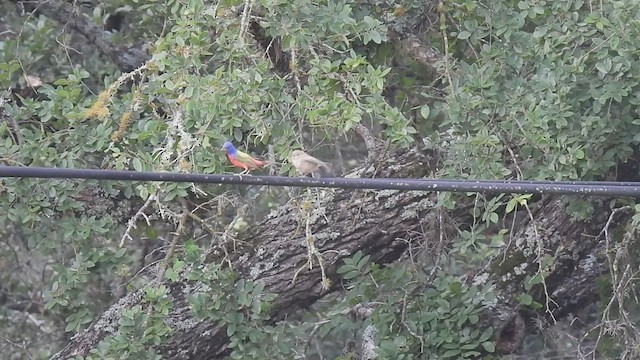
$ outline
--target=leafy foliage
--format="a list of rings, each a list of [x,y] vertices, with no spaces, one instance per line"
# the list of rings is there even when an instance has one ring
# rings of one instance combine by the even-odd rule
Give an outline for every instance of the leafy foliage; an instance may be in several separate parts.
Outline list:
[[[128,309],[123,309],[118,331],[116,335],[107,337],[98,344],[97,348],[92,350],[89,359],[118,358],[116,357],[129,358],[161,359],[160,355],[156,353],[155,348],[171,333],[171,329],[163,320],[171,306],[171,302],[168,297],[167,289],[163,287],[157,288],[146,288],[144,300],[148,308],[138,306]]]
[[[407,145],[411,140],[406,118],[387,104],[382,94],[387,69],[375,66],[352,49],[352,43],[380,42],[386,39],[385,28],[371,16],[353,14],[350,3],[315,5],[309,2],[261,3],[262,25],[270,35],[282,37],[285,51],[296,51],[299,60],[289,66],[309,75],[305,85],[298,90],[292,89],[288,80],[276,72],[269,58],[262,56],[263,49],[246,33],[248,23],[235,16],[233,4],[212,7],[202,1],[172,2],[166,8],[164,2],[150,2],[140,8],[135,2],[121,2],[147,26],[152,18],[164,18],[169,30],[150,47],[152,60],[136,71],[116,78],[111,67],[96,68],[96,53],[80,59],[78,64],[58,66],[62,59],[44,57],[55,41],[44,41],[55,36],[55,22],[43,19],[37,26],[27,28],[23,35],[30,38],[28,43],[9,39],[4,44],[3,62],[2,84],[7,88],[25,71],[53,81],[38,88],[38,97],[25,97],[3,103],[4,115],[21,125],[17,135],[5,121],[0,129],[3,139],[0,154],[4,163],[15,165],[185,171],[216,173],[228,171],[224,154],[217,149],[227,139],[249,145],[252,151],[263,152],[267,143],[278,161],[286,158],[293,147],[302,142],[299,130],[320,132],[329,139],[342,135],[356,123],[367,119],[382,122],[398,142]],[[56,266],[50,289],[45,295],[47,310],[64,315],[67,320],[66,331],[79,331],[105,305],[89,306],[87,287],[103,275],[107,285],[121,281],[106,274],[116,266],[125,273],[132,260],[113,245],[111,235],[124,229],[117,219],[126,214],[96,208],[77,216],[72,213],[81,211],[84,198],[96,182],[21,180],[5,179],[0,199],[10,211],[0,214],[0,223],[26,224],[23,234],[31,249],[39,249],[44,256],[55,256],[60,265]],[[160,206],[189,196],[190,184],[111,184],[99,184],[104,191],[101,196],[161,200]],[[96,20],[119,5],[114,2],[109,8],[97,7],[92,14]],[[105,87],[94,97],[91,90],[101,86],[95,79],[106,72]],[[294,31],[277,25],[279,16],[286,16]],[[47,60],[56,73],[37,73]],[[135,37],[141,32],[132,25],[131,31],[113,36]],[[68,261],[69,251],[71,244],[75,250],[75,262]],[[341,18],[332,19],[335,10],[340,10]],[[146,31],[157,30],[151,25]]]
[[[439,175],[464,178],[607,179],[619,164],[632,160],[639,141],[638,2],[631,0],[592,2],[580,1],[501,0],[488,3],[470,0],[435,2],[413,1],[355,1],[263,0],[255,2],[186,0],[148,1],[122,0],[98,3],[89,8],[79,2],[66,2],[83,19],[105,29],[110,15],[127,14],[120,31],[102,35],[113,47],[139,46],[138,39],[148,39],[149,61],[122,75],[104,51],[80,38],[75,28],[38,13],[21,18],[10,3],[0,4],[8,32],[0,31],[0,86],[7,90],[0,94],[0,161],[3,165],[222,173],[232,171],[219,147],[227,139],[278,164],[271,172],[286,175],[295,174],[285,159],[298,147],[344,146],[350,154],[360,150],[350,137],[356,124],[365,124],[394,148],[416,146],[415,139],[436,140],[450,150]],[[309,342],[329,343],[335,357],[350,358],[336,348],[342,335],[356,333],[363,342],[375,328],[374,345],[380,358],[415,358],[420,354],[434,358],[471,358],[495,353],[492,328],[479,328],[479,312],[494,302],[491,286],[470,286],[459,279],[469,268],[481,265],[506,244],[507,218],[519,212],[531,216],[528,195],[477,197],[473,224],[462,224],[444,260],[446,271],[428,275],[411,263],[381,268],[358,251],[338,269],[345,291],[297,318],[267,325],[274,295],[265,293],[264,284],[240,278],[223,264],[207,263],[206,254],[222,242],[232,241],[257,214],[277,205],[291,194],[275,190],[198,187],[192,184],[16,179],[0,179],[0,222],[6,242],[0,243],[0,266],[12,269],[1,274],[2,292],[28,294],[27,300],[38,305],[26,321],[15,321],[17,314],[0,310],[3,338],[15,338],[40,350],[33,358],[48,358],[73,334],[83,330],[120,295],[138,290],[143,305],[122,310],[118,331],[95,347],[88,358],[161,358],[158,349],[173,331],[165,316],[173,306],[170,289],[158,281],[176,282],[183,277],[203,287],[188,302],[196,320],[214,319],[226,328],[231,358],[295,358],[314,352]],[[401,51],[406,34],[429,41],[446,55],[428,71]],[[544,306],[532,295],[549,274],[542,268],[528,278],[518,303],[532,310]],[[576,200],[569,208],[577,219],[587,220],[594,214],[592,205]],[[437,202],[443,211],[454,209],[459,198],[441,193]],[[620,355],[622,347],[614,336],[599,345],[609,354]],[[187,218],[192,222],[186,242],[170,241]],[[633,252],[634,222],[619,242]],[[371,307],[370,315],[359,318],[351,313],[355,306]],[[164,269],[159,280],[147,269],[155,264]],[[621,304],[626,294],[616,293]],[[552,258],[540,256],[540,264]]]
[[[445,106],[448,119],[441,125],[453,127],[458,134],[470,134],[452,147],[456,154],[449,162],[451,175],[461,175],[499,178],[515,176],[527,179],[595,179],[606,173],[619,162],[629,158],[638,142],[637,132],[638,116],[634,109],[637,104],[637,59],[630,50],[638,31],[636,15],[639,6],[635,1],[606,2],[595,12],[583,1],[548,2],[544,6],[539,1],[495,2],[490,9],[475,2],[467,2],[461,7],[453,7],[451,13],[462,29],[456,35],[474,54],[461,60]],[[461,167],[461,158],[471,157],[481,160]]]
[[[411,353],[429,354],[430,358],[474,358],[482,354],[493,353],[495,348],[491,338],[493,333],[491,328],[487,328],[483,332],[474,326],[480,321],[479,314],[483,307],[492,305],[495,299],[490,287],[480,288],[463,284],[453,276],[438,274],[431,285],[429,277],[419,271],[415,272],[406,267],[400,266],[381,269],[368,263],[361,253],[357,253],[350,259],[345,259],[345,264],[338,272],[343,274],[344,280],[349,280],[348,290],[342,306],[353,306],[359,304],[371,304],[375,309],[370,318],[358,322],[358,327],[374,326],[378,331],[377,337],[378,353],[382,358],[412,358]],[[321,327],[320,334],[329,334],[345,322],[344,317],[336,316]]]

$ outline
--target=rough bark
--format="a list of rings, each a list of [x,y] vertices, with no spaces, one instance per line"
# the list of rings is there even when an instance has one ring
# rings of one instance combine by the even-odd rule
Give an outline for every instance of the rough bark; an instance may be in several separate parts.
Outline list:
[[[630,220],[632,214],[628,212],[621,212],[607,225],[612,211],[610,207],[611,199],[601,198],[593,198],[587,199],[594,209],[592,218],[586,221],[580,221],[573,217],[568,209],[572,197],[546,196],[536,205],[521,228],[514,235],[503,251],[490,262],[485,269],[474,276],[473,282],[479,284],[487,282],[495,283],[499,294],[497,303],[484,314],[494,328],[499,329],[496,339],[498,349],[504,353],[510,353],[519,348],[528,330],[522,316],[534,316],[544,318],[550,323],[597,301],[596,296],[596,279],[608,271],[608,267],[605,263],[603,229],[607,226],[615,226]],[[517,297],[521,294],[529,294],[544,307],[535,312],[518,304]],[[529,292],[525,288],[526,282],[541,271],[546,274],[544,284],[534,285]],[[544,258],[548,258],[548,264],[541,267],[541,263],[545,264]]]
[[[405,248],[407,243],[398,239],[417,229],[420,223],[435,216],[427,210],[434,208],[433,194],[422,192],[323,190],[320,203],[311,214],[312,231],[318,248],[323,254],[327,276],[335,281],[337,267],[342,264],[339,260],[361,250],[372,255],[372,259],[379,262],[388,262],[397,259]],[[239,241],[231,262],[242,276],[265,283],[265,292],[278,294],[278,298],[274,301],[271,315],[273,320],[281,319],[286,315],[308,306],[327,293],[337,290],[340,282],[334,281],[330,289],[322,289],[320,269],[317,265],[310,271],[301,271],[293,284],[294,273],[308,260],[304,227],[305,220],[293,202],[280,209],[277,215],[269,217],[252,227],[250,232]],[[187,286],[185,281],[164,284],[170,289],[174,308],[167,321],[176,325],[174,334],[162,349],[165,358],[211,359],[226,352],[226,330],[212,322],[193,323],[186,299],[197,287]],[[141,290],[126,296],[108,310],[87,330],[77,335],[67,347],[55,357],[59,359],[85,354],[103,338],[116,330],[121,311],[136,305],[141,301]],[[387,159],[380,176],[389,177],[424,177],[432,167],[433,157],[410,150],[399,157]],[[205,337],[196,334],[211,334]]]
[[[327,276],[334,281],[329,289],[322,288],[319,266],[301,272],[293,283],[294,275],[307,260],[303,216],[294,203],[283,206],[278,213],[256,224],[241,240],[231,261],[241,276],[265,283],[265,292],[278,294],[271,312],[271,321],[277,321],[298,310],[306,308],[328,293],[339,289],[336,271],[342,259],[360,250],[379,263],[398,261],[408,244],[400,239],[411,237],[425,222],[439,225],[434,193],[421,192],[325,190],[310,220],[316,245],[323,254]],[[488,307],[484,314],[485,324],[501,329],[496,339],[501,352],[511,352],[519,347],[527,331],[524,319],[532,311],[524,311],[515,298],[525,292],[525,280],[541,270],[539,265],[542,255],[552,256],[550,262],[542,270],[546,272],[546,288],[536,284],[532,292],[536,301],[546,305],[535,315],[559,318],[594,301],[595,280],[608,269],[603,265],[605,249],[601,233],[610,215],[609,199],[589,199],[595,210],[593,218],[588,221],[577,221],[568,213],[566,198],[544,197],[532,212],[532,218],[514,234],[508,247],[472,279],[476,283],[494,282],[499,296],[495,306]],[[184,279],[164,284],[169,288],[174,306],[166,321],[176,330],[160,350],[166,358],[212,359],[225,355],[227,342],[225,329],[212,321],[193,322],[186,298],[197,287],[189,286]],[[136,50],[119,49],[104,39],[102,30],[86,19],[77,15],[69,4],[58,0],[39,1],[34,9],[80,33],[114,61],[122,71],[129,71],[142,64],[148,55]],[[68,358],[77,355],[85,355],[103,339],[116,331],[123,310],[140,304],[143,295],[141,290],[126,295],[110,308],[90,327],[76,336],[55,358]],[[394,155],[377,166],[378,177],[424,177],[435,171],[436,155],[411,151]],[[400,43],[400,48],[420,64],[434,68],[442,56],[415,36],[392,33],[391,39]],[[108,213],[113,214],[115,208],[122,219],[128,219],[137,208],[114,199],[101,199]],[[470,204],[459,204],[454,217],[466,218]],[[612,225],[627,222],[631,214],[621,212]],[[375,170],[362,169],[359,175],[366,176]],[[27,7],[31,2],[12,0]]]
[[[239,241],[231,261],[242,277],[265,283],[265,292],[278,294],[272,308],[271,321],[276,321],[307,307],[326,294],[340,289],[336,270],[343,259],[360,250],[379,263],[388,263],[399,259],[408,245],[403,239],[409,238],[428,223],[435,228],[439,225],[434,193],[411,191],[377,191],[321,190],[320,201],[310,214],[311,229],[318,249],[323,254],[325,270],[333,285],[327,289],[322,287],[320,267],[302,271],[292,283],[293,276],[307,260],[305,229],[306,219],[299,206],[292,202],[280,208],[276,215],[269,216],[256,225]],[[607,202],[602,199],[592,200],[596,213],[591,221],[577,221],[566,211],[567,200],[559,197],[545,197],[531,213],[535,221],[528,221],[514,236],[504,255],[499,255],[473,279],[475,283],[494,282],[499,295],[498,302],[484,311],[484,326],[491,325],[501,330],[496,338],[501,352],[511,352],[519,347],[526,332],[522,311],[515,298],[524,291],[525,276],[538,272],[538,259],[542,253],[555,255],[548,268],[547,291],[556,303],[550,303],[548,317],[552,312],[556,318],[593,301],[594,280],[607,268],[600,266],[601,239],[599,235],[608,218]],[[228,353],[225,328],[212,321],[194,321],[186,299],[197,287],[181,279],[167,283],[174,306],[166,321],[175,332],[159,350],[166,359],[207,359],[218,358]],[[122,311],[140,303],[143,291],[136,291],[126,296],[108,310],[90,327],[76,336],[54,359],[64,359],[77,355],[84,355],[104,337],[115,332]],[[394,154],[381,165],[379,177],[425,177],[435,168],[436,156],[415,151]],[[460,203],[452,216],[464,219],[473,205]],[[546,304],[544,293],[537,286],[532,290],[538,302]],[[360,176],[365,176],[373,170],[360,169]],[[543,308],[537,314],[544,316],[547,309]],[[210,261],[222,261],[219,257]]]

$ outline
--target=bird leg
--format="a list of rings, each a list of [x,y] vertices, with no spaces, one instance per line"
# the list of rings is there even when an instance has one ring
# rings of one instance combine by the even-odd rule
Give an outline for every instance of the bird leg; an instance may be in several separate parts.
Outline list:
[[[242,181],[242,175],[246,173],[247,173],[247,169],[246,169],[241,172],[237,174],[234,175],[238,176],[241,181]]]
[[[250,169],[249,168],[245,168],[242,172],[237,174],[240,178],[241,181],[242,179],[242,175],[251,176],[253,176],[249,173]]]

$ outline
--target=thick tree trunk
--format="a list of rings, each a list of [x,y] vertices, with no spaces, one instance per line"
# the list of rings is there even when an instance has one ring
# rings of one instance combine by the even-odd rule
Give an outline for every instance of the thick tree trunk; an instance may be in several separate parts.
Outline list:
[[[522,315],[542,317],[552,322],[597,301],[596,294],[596,279],[609,271],[604,253],[606,249],[603,229],[608,226],[613,227],[630,220],[632,213],[628,211],[622,211],[611,217],[611,199],[599,198],[586,198],[593,207],[593,216],[588,221],[579,221],[567,209],[573,197],[546,196],[539,202],[502,252],[492,260],[488,266],[474,277],[473,282],[479,284],[487,282],[495,283],[499,292],[498,302],[484,314],[498,331],[496,339],[498,349],[504,353],[510,353],[519,348],[527,331]],[[543,307],[534,312],[530,306],[519,305],[517,297],[522,294],[530,294]],[[544,284],[531,279],[539,273],[544,274]],[[532,285],[528,292],[526,288],[527,284]]]
[[[265,292],[277,294],[270,315],[271,321],[277,321],[312,304],[321,297],[340,288],[336,271],[343,259],[360,250],[380,264],[398,260],[408,245],[403,239],[410,238],[428,223],[432,229],[441,225],[435,193],[412,191],[320,190],[319,200],[310,211],[293,201],[280,208],[278,212],[255,225],[237,243],[231,262],[242,277],[263,283]],[[500,330],[497,339],[500,351],[509,352],[519,347],[526,331],[516,299],[519,294],[526,293],[524,286],[526,279],[539,271],[538,264],[541,255],[553,255],[549,265],[542,269],[547,272],[546,291],[555,302],[546,301],[541,286],[534,286],[532,292],[536,301],[549,306],[538,310],[541,315],[553,313],[557,317],[593,301],[594,279],[606,269],[599,262],[601,248],[599,235],[608,218],[607,201],[591,198],[596,214],[589,222],[575,221],[566,210],[567,201],[559,197],[546,197],[531,211],[534,221],[528,220],[513,237],[504,255],[498,256],[472,280],[477,283],[494,282],[499,295],[497,305],[486,308],[484,326],[491,325]],[[213,359],[226,354],[228,341],[225,328],[212,321],[195,321],[186,299],[199,288],[181,278],[174,282],[166,282],[174,306],[165,320],[175,331],[159,350],[165,359]],[[54,359],[63,359],[85,354],[106,336],[116,332],[122,311],[141,303],[142,291],[136,291],[122,298],[87,329],[77,335]],[[376,166],[376,177],[393,177],[414,178],[425,177],[436,168],[437,156],[416,151],[406,151],[395,154]],[[322,255],[326,274],[332,285],[323,288],[320,268],[316,263],[312,270],[297,271],[308,261],[307,230],[312,234],[317,248]],[[460,205],[451,216],[468,221],[472,202]],[[358,173],[363,177],[372,176],[373,166],[368,171],[362,170]],[[222,258],[211,258],[216,263]]]

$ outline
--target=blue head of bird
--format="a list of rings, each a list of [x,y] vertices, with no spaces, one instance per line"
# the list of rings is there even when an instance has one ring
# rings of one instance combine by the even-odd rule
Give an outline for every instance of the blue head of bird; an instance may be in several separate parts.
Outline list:
[[[223,144],[222,149],[224,150],[228,153],[232,155],[235,155],[237,151],[237,150],[231,142],[227,141]]]

